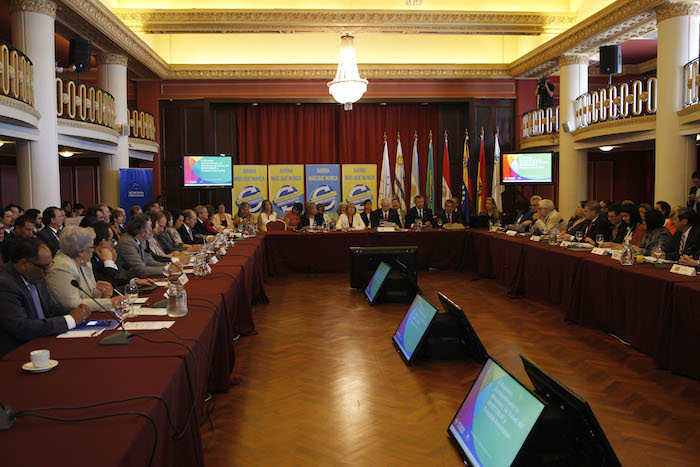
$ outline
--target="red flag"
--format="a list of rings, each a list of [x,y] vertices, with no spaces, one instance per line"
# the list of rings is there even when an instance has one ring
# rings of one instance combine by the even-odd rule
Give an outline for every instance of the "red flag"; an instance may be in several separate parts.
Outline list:
[[[445,132],[445,138],[443,156],[442,181],[442,208],[444,208],[445,201],[452,197],[450,172],[449,161],[448,143],[447,136],[447,132]]]
[[[486,166],[484,145],[483,132],[482,128],[481,134],[480,145],[479,160],[477,182],[477,211],[479,212],[485,210],[485,203],[487,196],[487,187],[486,174],[487,170]]]

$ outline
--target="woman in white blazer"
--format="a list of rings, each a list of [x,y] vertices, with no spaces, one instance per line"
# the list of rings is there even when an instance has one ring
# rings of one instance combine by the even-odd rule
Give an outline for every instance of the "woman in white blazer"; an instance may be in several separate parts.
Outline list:
[[[279,219],[277,213],[273,211],[273,208],[271,202],[267,200],[264,200],[261,207],[261,211],[258,217],[258,230],[266,233],[267,229],[266,224],[271,221]]]
[[[96,301],[106,309],[111,309],[113,289],[111,283],[104,281],[96,281],[93,273],[91,261],[94,250],[95,231],[91,228],[84,228],[77,226],[68,226],[63,229],[60,238],[60,250],[54,258],[54,263],[46,278],[49,291],[54,300],[70,310],[82,304],[88,306],[91,311],[103,311]],[[73,280],[77,281],[83,292],[71,284]],[[89,293],[94,300],[87,296],[83,291]],[[114,297],[115,300],[122,297]]]
[[[365,225],[360,216],[356,210],[356,205],[353,203],[347,203],[347,213],[341,213],[337,222],[336,223],[336,229],[341,230],[365,230]]]

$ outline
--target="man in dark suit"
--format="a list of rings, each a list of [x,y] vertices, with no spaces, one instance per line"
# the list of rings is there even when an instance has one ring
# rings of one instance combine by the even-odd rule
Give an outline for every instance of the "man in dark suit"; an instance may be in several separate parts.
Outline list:
[[[607,206],[608,212],[608,219],[611,225],[611,230],[610,241],[618,244],[622,244],[627,233],[628,224],[623,221],[622,218],[621,205],[613,203]]]
[[[364,209],[360,214],[360,216],[366,227],[369,228],[371,227],[372,202],[372,201],[368,199],[363,203],[363,207]]]
[[[94,276],[96,281],[104,281],[109,282],[114,289],[121,284],[119,280],[119,269],[115,262],[117,255],[114,249],[114,245],[113,238],[114,234],[109,225],[103,222],[96,222],[93,226],[96,236],[94,242],[95,249],[91,260]]]
[[[451,224],[464,223],[461,216],[458,212],[454,212],[456,207],[454,202],[451,198],[445,201],[444,210],[438,213],[434,220],[437,225],[441,224],[437,221],[442,221],[443,226],[447,224]]]
[[[12,256],[12,252],[19,240],[30,238],[34,236],[33,230],[35,226],[35,223],[31,216],[25,215],[20,215],[15,221],[15,227],[9,235],[6,234],[2,245],[3,252],[3,257],[6,262],[8,262]]]
[[[132,278],[144,278],[148,276],[162,275],[162,267],[168,263],[156,261],[150,254],[146,252],[146,241],[152,233],[151,221],[148,215],[144,214],[139,214],[130,219],[127,225],[127,233],[122,236],[117,246],[116,250],[118,254],[117,263],[120,278],[128,280]]]
[[[604,242],[610,240],[612,230],[610,222],[605,216],[601,214],[601,207],[598,201],[593,200],[586,203],[584,207],[583,213],[587,221],[584,231],[584,241],[589,244],[596,245],[596,239],[598,235],[602,235]]]
[[[194,228],[197,222],[196,215],[193,210],[188,209],[183,212],[183,223],[177,230],[181,237],[183,244],[189,245],[202,244],[205,242],[203,238],[196,235]]]
[[[693,210],[697,216],[700,212],[700,171],[696,171],[691,176],[693,184],[690,190],[688,198],[687,207]]]
[[[414,196],[414,202],[415,206],[409,209],[406,214],[406,228],[412,228],[417,220],[421,220],[423,225],[429,228],[432,224],[433,218],[433,214],[431,209],[425,207],[425,198],[421,195]]]
[[[700,227],[694,226],[695,222],[696,216],[693,210],[687,207],[679,209],[672,217],[673,224],[676,228],[676,232],[673,236],[669,250],[666,251],[665,258],[669,260],[675,261],[679,260],[681,256],[685,255],[697,258],[700,254]]]
[[[60,231],[63,226],[65,219],[61,213],[60,209],[56,207],[50,207],[45,209],[42,216],[42,221],[44,228],[37,233],[37,237],[45,243],[50,249],[54,257],[59,249],[59,235]]]
[[[204,206],[196,206],[194,211],[196,215],[196,222],[193,228],[194,232],[199,235],[204,236],[214,235],[214,233],[208,230],[204,222],[204,221],[208,220],[209,216],[208,209]]]
[[[88,307],[83,305],[71,310],[66,310],[50,297],[45,278],[48,270],[53,262],[50,250],[38,238],[20,239],[15,246],[11,262],[0,267],[0,337],[0,356],[34,338],[59,334],[73,328],[87,319],[91,313]]]
[[[397,228],[401,228],[401,224],[398,212],[394,209],[390,209],[390,201],[384,197],[381,201],[381,207],[378,209],[372,212],[370,220],[371,220],[371,227],[376,228],[383,222],[390,222],[396,224]]]

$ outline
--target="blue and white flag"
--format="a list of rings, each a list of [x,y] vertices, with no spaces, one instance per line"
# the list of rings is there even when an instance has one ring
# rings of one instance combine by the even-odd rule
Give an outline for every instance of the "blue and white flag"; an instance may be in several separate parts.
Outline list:
[[[381,200],[385,198],[391,202],[392,196],[392,186],[388,153],[388,148],[385,133],[384,138],[383,158],[379,184],[379,197],[377,207],[381,207]]]
[[[414,142],[412,156],[411,186],[410,201],[410,207],[415,207],[415,197],[421,194],[420,189],[419,165],[418,158],[418,136],[416,131],[414,138]]]

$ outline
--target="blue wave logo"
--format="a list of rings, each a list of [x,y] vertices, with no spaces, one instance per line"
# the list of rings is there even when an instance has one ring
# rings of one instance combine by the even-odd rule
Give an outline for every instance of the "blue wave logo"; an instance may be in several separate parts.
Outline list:
[[[366,185],[362,184],[358,184],[351,189],[349,195],[346,200],[347,203],[355,203],[358,207],[358,212],[361,208],[363,203],[367,200],[373,200],[373,196],[370,188]]]
[[[244,202],[246,202],[249,204],[251,213],[259,213],[264,199],[260,189],[254,186],[246,186],[239,194],[236,204],[239,206]]]
[[[321,185],[312,192],[310,201],[317,204],[319,203],[323,203],[327,212],[336,210],[337,205],[337,192],[332,189],[329,185]]]
[[[272,199],[273,205],[279,209],[284,213],[290,212],[293,206],[297,201],[303,203],[303,194],[298,192],[297,188],[287,185],[283,185],[277,192],[273,200]]]

